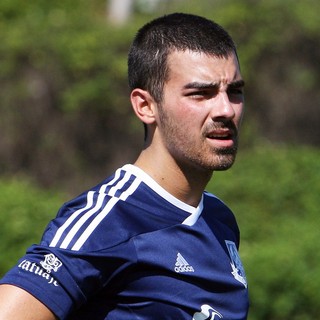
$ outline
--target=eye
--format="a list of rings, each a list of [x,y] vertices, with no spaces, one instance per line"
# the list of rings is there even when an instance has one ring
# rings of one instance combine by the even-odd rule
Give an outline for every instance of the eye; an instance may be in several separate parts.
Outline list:
[[[215,95],[215,94],[216,93],[211,90],[195,90],[197,91],[193,91],[186,94],[186,96],[197,99],[209,99]]]
[[[235,103],[240,103],[244,101],[244,92],[243,87],[232,87],[232,86],[227,89],[227,94],[229,98],[230,102]]]
[[[244,82],[242,81],[237,81],[228,85],[227,91],[228,95],[230,95],[240,97],[240,96],[242,97],[244,93]]]
[[[227,91],[228,95],[243,95],[243,88],[230,87]]]
[[[187,93],[186,96],[201,96],[206,95],[206,92],[202,90],[203,91],[195,91]]]

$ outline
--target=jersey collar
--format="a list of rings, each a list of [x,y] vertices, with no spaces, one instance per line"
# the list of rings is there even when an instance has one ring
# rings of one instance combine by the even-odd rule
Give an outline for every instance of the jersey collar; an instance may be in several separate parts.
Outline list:
[[[127,164],[122,167],[122,169],[133,174],[147,185],[154,191],[164,199],[169,202],[173,205],[184,211],[189,213],[189,216],[181,224],[192,226],[198,219],[203,209],[203,194],[199,204],[197,207],[190,206],[192,205],[187,204],[175,197],[158,184],[154,179],[137,166],[131,164]]]

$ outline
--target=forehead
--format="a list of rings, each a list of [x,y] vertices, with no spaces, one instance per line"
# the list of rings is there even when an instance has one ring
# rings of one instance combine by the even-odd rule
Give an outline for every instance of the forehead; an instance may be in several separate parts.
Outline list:
[[[232,53],[227,57],[218,57],[204,53],[191,51],[174,51],[169,54],[167,62],[168,68],[168,78],[167,83],[171,82],[184,82],[201,81],[213,83],[229,83],[235,81],[242,80],[238,60],[236,54]]]

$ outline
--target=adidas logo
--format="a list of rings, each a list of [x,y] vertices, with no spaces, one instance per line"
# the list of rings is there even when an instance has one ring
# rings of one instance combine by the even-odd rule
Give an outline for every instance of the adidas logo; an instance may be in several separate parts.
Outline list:
[[[177,255],[174,271],[178,273],[185,272],[194,272],[194,268],[190,265],[189,264],[185,259],[179,252]]]

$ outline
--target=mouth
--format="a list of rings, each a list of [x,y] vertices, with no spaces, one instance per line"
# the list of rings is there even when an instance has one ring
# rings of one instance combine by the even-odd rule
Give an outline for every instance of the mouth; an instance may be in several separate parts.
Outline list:
[[[233,130],[227,129],[217,129],[210,132],[206,135],[207,138],[213,140],[234,140],[235,135]]]

